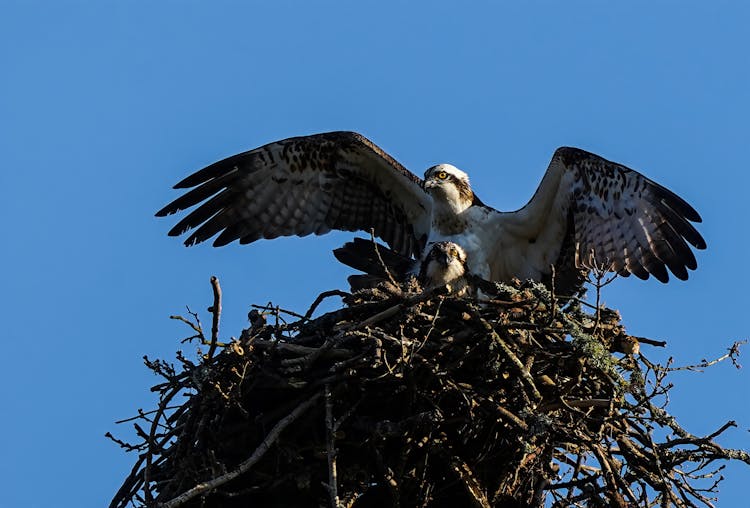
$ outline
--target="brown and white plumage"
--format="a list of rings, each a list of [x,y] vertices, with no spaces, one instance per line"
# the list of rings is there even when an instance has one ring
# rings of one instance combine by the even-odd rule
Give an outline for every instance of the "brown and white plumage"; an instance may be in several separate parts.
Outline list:
[[[558,273],[573,273],[601,267],[626,276],[632,273],[644,279],[651,275],[665,283],[668,279],[667,269],[681,280],[698,265],[689,245],[702,250],[706,243],[690,222],[701,222],[698,213],[677,195],[635,171],[577,148],[558,148],[537,191],[527,205],[515,212],[500,212],[483,204],[471,189],[467,174],[450,165],[442,164],[429,169],[422,181],[365,137],[353,132],[335,132],[282,140],[217,162],[178,183],[175,188],[194,188],[156,213],[161,217],[199,204],[169,232],[176,236],[194,228],[185,244],[199,243],[218,234],[213,245],[223,245],[235,240],[248,244],[258,239],[292,235],[322,234],[334,229],[350,231],[371,229],[397,253],[421,259],[437,241],[457,242],[467,254],[469,272],[491,281],[506,281],[514,277],[544,280],[556,264]]]
[[[218,234],[213,246],[221,246],[237,240],[244,244],[263,238],[269,239],[281,236],[323,234],[333,230],[355,231],[371,229],[397,251],[417,256],[421,253],[429,227],[431,200],[421,189],[421,180],[366,138],[354,132],[335,132],[285,139],[225,159],[196,172],[174,186],[179,189],[196,187],[159,211],[156,216],[164,216],[201,204],[168,232],[173,237],[195,228],[185,245],[200,243]]]
[[[438,242],[433,244],[421,263],[419,274],[419,279],[425,288],[448,286],[453,294],[460,295],[468,290],[467,272],[466,268],[467,262],[467,254],[461,246],[453,242]]]
[[[562,246],[567,243],[575,267],[586,269],[605,269],[627,277],[631,273],[644,280],[652,275],[661,282],[668,282],[667,267],[678,279],[688,279],[688,269],[693,270],[698,266],[689,244],[698,249],[705,249],[706,243],[690,222],[702,222],[699,214],[679,196],[635,171],[580,149],[563,147],[557,150],[537,191],[527,205],[518,211],[494,216],[492,223],[501,231],[495,248],[506,255],[492,263],[491,270],[505,279],[510,272],[521,278],[536,278],[549,271],[548,267],[560,257],[570,253],[563,252]]]

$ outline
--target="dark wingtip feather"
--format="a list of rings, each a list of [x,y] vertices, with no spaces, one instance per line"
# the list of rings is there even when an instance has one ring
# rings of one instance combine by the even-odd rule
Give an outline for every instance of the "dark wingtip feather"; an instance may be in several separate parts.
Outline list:
[[[171,204],[167,205],[155,213],[155,217],[165,217],[172,214],[176,212],[176,210],[172,210],[171,208]]]
[[[368,239],[360,238],[354,238],[353,240],[334,250],[333,254],[339,262],[360,271],[381,277],[387,277],[383,264],[396,278],[401,278],[414,268],[416,261],[392,249]]]
[[[650,274],[654,276],[657,280],[663,283],[667,283],[669,280],[669,275],[667,269],[663,263],[654,261],[646,267]]]
[[[680,266],[680,270],[679,268],[676,272],[673,267],[669,267],[674,276],[678,279],[682,281],[684,281],[688,280],[689,276],[687,270],[684,266]]]
[[[186,197],[189,193],[174,200],[155,213],[155,217],[165,217],[176,213],[190,207],[196,203],[186,204]]]
[[[659,211],[666,217],[671,227],[680,235],[698,250],[702,250],[706,248],[706,242],[694,226],[682,215],[666,202],[662,201],[658,206]]]
[[[180,189],[191,188],[209,181],[216,178],[227,176],[238,171],[240,162],[244,162],[248,155],[252,155],[255,150],[251,150],[228,157],[203,168],[188,176],[173,186],[174,189]]]
[[[349,251],[352,249],[352,242],[348,242],[340,247],[335,249],[332,251],[335,258],[341,263],[349,266],[353,259]]]
[[[676,231],[669,222],[664,222],[661,227],[660,230],[665,240],[672,252],[672,263],[678,263],[681,267],[681,273],[685,273],[685,278],[683,278],[669,265],[670,269],[676,276],[682,280],[687,280],[687,273],[684,268],[695,270],[697,267],[697,261],[692,251],[686,242]]]
[[[688,203],[682,198],[670,190],[653,181],[649,180],[649,184],[651,185],[651,190],[658,199],[671,208],[677,213],[689,221],[697,223],[701,223],[702,219],[699,213]]]
[[[671,273],[678,279],[684,281],[688,279],[688,273],[686,268],[684,264],[679,260],[672,258],[664,261],[668,268]]]
[[[334,257],[341,263],[352,268],[365,272],[376,270],[379,266],[373,263],[374,254],[375,250],[371,241],[366,240],[359,238],[355,238],[351,241],[346,243],[342,246],[333,250]]]
[[[636,276],[638,278],[642,280],[647,280],[649,277],[649,273],[643,265],[639,260],[643,256],[641,255],[637,257],[635,256],[630,256],[626,259],[626,263],[625,270]]]
[[[631,273],[641,280],[647,280],[649,277],[650,276],[648,272],[639,272],[633,271],[629,273]]]
[[[226,227],[212,243],[213,247],[222,247],[239,239],[243,234],[247,234],[246,228],[244,226],[241,222],[234,222]]]
[[[190,228],[180,228],[174,227],[166,234],[171,237],[175,237],[180,236],[188,230]]]
[[[696,249],[701,250],[705,250],[707,247],[707,245],[704,238],[698,233],[698,237],[696,243],[693,243],[693,245]]]
[[[173,188],[175,189],[194,188],[171,202],[155,213],[156,217],[164,217],[189,208],[204,201],[232,184],[236,177],[237,167],[233,166],[229,171],[225,171],[223,167],[221,171],[215,171],[207,178],[199,174],[217,165],[214,164],[197,172],[178,183]]]

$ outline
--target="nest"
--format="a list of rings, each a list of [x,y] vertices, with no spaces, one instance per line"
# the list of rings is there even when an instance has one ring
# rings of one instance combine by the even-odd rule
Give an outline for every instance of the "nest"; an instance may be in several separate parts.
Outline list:
[[[674,367],[654,365],[639,349],[665,344],[627,335],[617,312],[570,299],[563,306],[544,286],[530,282],[496,286],[491,302],[452,297],[444,291],[421,292],[412,287],[347,295],[348,307],[311,319],[316,304],[304,317],[272,306],[257,307],[250,314],[252,325],[237,338],[223,344],[217,339],[222,292],[213,277],[212,333],[206,337],[196,314],[183,320],[208,349],[195,363],[179,353],[175,364],[146,358],[146,365],[165,379],[152,389],[160,395],[157,409],[130,418],[141,441],[131,444],[109,436],[123,447],[138,454],[136,464],[109,506],[308,507],[375,507],[710,506],[716,495],[721,460],[750,461],[746,452],[721,448],[713,439],[735,424],[730,421],[708,436],[693,436],[664,409],[669,385],[663,380]],[[737,357],[737,343],[721,358],[700,367]]]

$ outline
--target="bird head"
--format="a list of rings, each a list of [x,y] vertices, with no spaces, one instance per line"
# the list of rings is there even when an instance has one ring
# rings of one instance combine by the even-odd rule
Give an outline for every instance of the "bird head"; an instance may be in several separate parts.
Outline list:
[[[433,245],[428,255],[428,259],[432,259],[446,267],[453,264],[457,264],[461,266],[465,265],[467,256],[465,250],[459,245],[453,242],[447,241],[438,242]]]
[[[466,253],[462,247],[453,242],[438,242],[433,244],[423,262],[422,274],[427,286],[434,286],[446,284],[464,276],[466,272],[465,268],[467,257]]]
[[[452,208],[458,211],[462,211],[467,208],[473,203],[474,195],[471,189],[468,176],[467,174],[454,166],[449,164],[440,164],[430,168],[425,172],[423,186],[426,192],[432,196],[436,201],[446,203]]]

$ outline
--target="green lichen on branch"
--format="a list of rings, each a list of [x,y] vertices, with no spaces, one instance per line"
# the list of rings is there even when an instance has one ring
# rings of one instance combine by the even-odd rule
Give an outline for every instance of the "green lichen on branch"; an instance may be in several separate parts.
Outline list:
[[[640,350],[641,344],[662,345],[656,341],[628,336],[617,312],[570,299],[563,305],[542,285],[529,282],[494,286],[490,302],[454,297],[438,291],[424,293],[411,286],[392,292],[362,292],[345,298],[349,306],[313,319],[271,306],[258,307],[250,314],[251,326],[234,339],[219,341],[218,330],[221,292],[214,280],[213,331],[207,338],[195,314],[186,320],[197,339],[209,349],[194,362],[179,354],[176,364],[147,360],[147,366],[165,380],[152,389],[159,394],[158,409],[133,418],[141,442],[118,444],[139,454],[135,466],[109,506],[244,506],[294,507],[593,506],[709,506],[717,494],[722,460],[750,461],[746,452],[721,448],[714,439],[734,424],[730,421],[710,436],[695,436],[683,429],[664,407],[670,385],[664,379],[673,367],[655,365]],[[735,361],[739,351],[736,343],[722,359]]]

